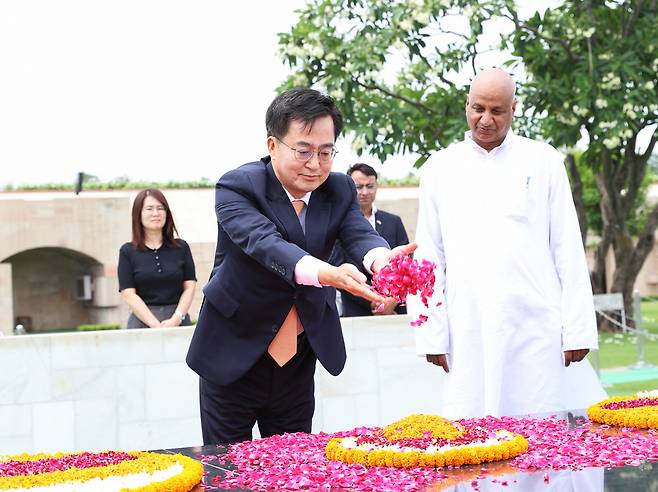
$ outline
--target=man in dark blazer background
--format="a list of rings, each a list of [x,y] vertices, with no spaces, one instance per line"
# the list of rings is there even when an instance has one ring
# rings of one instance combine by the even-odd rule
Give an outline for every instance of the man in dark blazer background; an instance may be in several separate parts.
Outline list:
[[[374,168],[364,163],[357,163],[348,168],[347,175],[351,177],[355,184],[359,205],[363,214],[381,237],[385,239],[391,248],[403,245],[408,243],[408,237],[401,218],[394,214],[378,209],[375,204],[378,185],[378,175]],[[369,316],[375,314],[406,314],[406,306],[399,306],[393,299],[385,301],[385,306],[382,312],[376,312],[377,305],[359,296],[355,296],[348,291],[340,290],[341,298],[342,316],[346,317],[361,316]],[[339,265],[347,262],[358,266],[363,270],[358,261],[350,256],[338,240],[329,261],[332,265]],[[372,277],[366,272],[369,283]]]
[[[358,208],[353,180],[343,174],[331,173],[336,138],[342,131],[342,117],[331,98],[311,89],[292,89],[276,97],[266,112],[268,156],[228,172],[217,182],[215,207],[218,223],[218,239],[213,274],[204,289],[205,297],[187,356],[187,363],[200,377],[200,407],[204,444],[236,442],[251,439],[253,425],[257,422],[262,437],[288,432],[310,432],[314,406],[314,375],[316,359],[334,376],[344,368],[346,353],[335,301],[335,286],[374,302],[384,302],[383,298],[369,289],[364,275],[352,264],[333,266],[326,262],[338,238],[352,258],[361,258],[364,270],[378,271],[397,252],[411,253],[416,245],[406,245],[392,252],[386,243],[372,228]]]

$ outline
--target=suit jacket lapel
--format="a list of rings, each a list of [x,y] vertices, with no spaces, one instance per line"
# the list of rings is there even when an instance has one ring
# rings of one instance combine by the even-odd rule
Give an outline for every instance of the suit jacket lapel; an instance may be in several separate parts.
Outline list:
[[[268,176],[266,194],[267,199],[269,200],[273,211],[284,230],[281,231],[286,239],[291,242],[296,244],[306,250],[306,239],[297,215],[283,187],[275,175],[271,162],[267,163],[267,172]],[[308,210],[307,211],[306,222],[309,223]]]
[[[375,229],[381,236],[382,234],[384,225],[383,224],[381,215],[378,210],[375,214]]]

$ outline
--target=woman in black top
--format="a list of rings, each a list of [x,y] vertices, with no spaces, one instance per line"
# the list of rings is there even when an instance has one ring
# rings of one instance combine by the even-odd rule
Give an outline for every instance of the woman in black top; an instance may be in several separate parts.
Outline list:
[[[191,324],[188,312],[193,298],[196,285],[195,268],[189,245],[180,238],[174,238],[174,233],[178,235],[168,204],[162,192],[156,189],[145,189],[136,196],[132,210],[132,241],[123,245],[120,249],[118,267],[119,287],[122,297],[129,306],[132,312],[128,320],[127,328],[168,327]]]

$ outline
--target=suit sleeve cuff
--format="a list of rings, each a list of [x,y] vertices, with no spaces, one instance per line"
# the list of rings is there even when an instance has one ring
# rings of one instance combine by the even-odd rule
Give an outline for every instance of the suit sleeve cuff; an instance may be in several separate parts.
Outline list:
[[[376,247],[367,252],[363,260],[363,265],[366,271],[370,274],[372,274],[372,264],[378,259],[384,256],[390,252],[389,248],[381,247]]]
[[[310,255],[305,255],[299,260],[295,266],[294,273],[295,283],[302,285],[314,286],[320,288],[323,286],[319,283],[318,276],[319,269],[328,264]]]

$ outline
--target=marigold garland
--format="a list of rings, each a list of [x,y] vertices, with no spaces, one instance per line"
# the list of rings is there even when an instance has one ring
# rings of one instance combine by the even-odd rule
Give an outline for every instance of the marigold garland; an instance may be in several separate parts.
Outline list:
[[[528,451],[528,442],[523,436],[503,430],[499,430],[493,433],[483,433],[481,429],[468,429],[458,423],[448,421],[438,416],[424,415],[413,415],[386,427],[370,438],[356,437],[338,437],[330,439],[325,449],[325,454],[329,459],[350,464],[359,464],[370,467],[375,466],[404,468],[472,465],[509,459]],[[472,430],[475,437],[471,440],[468,433]],[[423,429],[423,423],[428,424]]]
[[[419,438],[431,437],[437,439],[453,439],[463,435],[464,431],[463,427],[457,423],[448,420],[440,416],[420,414],[416,414],[402,419],[383,428],[383,433],[386,438],[391,441],[406,438]]]
[[[118,476],[124,476],[141,473],[150,473],[166,469],[177,464],[182,467],[182,472],[166,480],[149,484],[141,487],[126,489],[132,492],[154,492],[166,490],[168,492],[188,492],[201,482],[203,475],[203,465],[192,459],[179,454],[171,455],[143,452],[130,452],[125,454],[135,458],[106,466],[91,466],[87,468],[70,468],[65,470],[27,475],[4,476],[0,478],[0,490],[23,489],[72,482],[85,482],[96,478],[103,479]],[[26,462],[80,455],[86,453],[56,453],[54,454],[39,454],[31,455],[25,454],[9,457],[2,457],[2,461],[17,461]]]
[[[641,392],[636,395],[613,397],[597,403],[588,408],[587,412],[588,416],[592,421],[609,425],[623,427],[631,427],[643,429],[658,429],[658,399],[653,396],[652,392]]]

